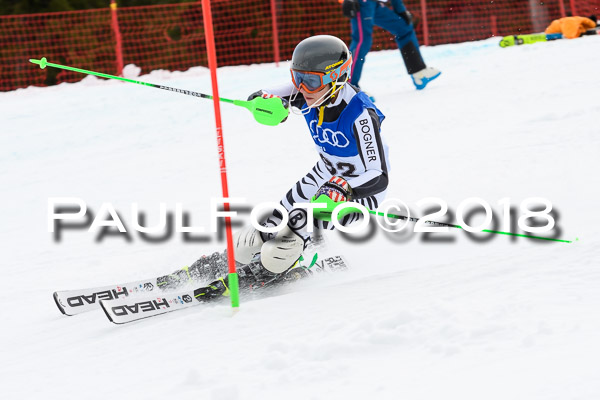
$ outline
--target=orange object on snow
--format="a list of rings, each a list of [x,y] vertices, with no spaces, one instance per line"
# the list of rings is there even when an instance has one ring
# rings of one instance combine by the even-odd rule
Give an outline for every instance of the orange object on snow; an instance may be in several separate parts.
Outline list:
[[[546,28],[545,33],[547,34],[558,33],[562,33],[565,38],[572,39],[580,36],[589,29],[596,27],[596,22],[586,17],[574,16],[572,17],[566,17],[555,20]]]

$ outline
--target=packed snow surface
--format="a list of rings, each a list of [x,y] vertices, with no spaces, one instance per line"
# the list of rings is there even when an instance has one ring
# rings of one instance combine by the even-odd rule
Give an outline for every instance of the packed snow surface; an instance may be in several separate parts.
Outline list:
[[[2,263],[0,372],[3,398],[275,399],[600,399],[600,271],[600,198],[600,78],[600,36],[500,49],[498,39],[422,48],[426,62],[444,72],[422,92],[415,90],[396,50],[369,54],[360,86],[374,96],[386,118],[381,129],[390,147],[391,167],[388,197],[403,200],[419,216],[433,203],[418,207],[418,201],[433,196],[444,200],[454,215],[463,200],[477,196],[491,205],[497,230],[524,231],[504,225],[501,201],[513,205],[513,226],[522,213],[518,206],[528,197],[542,197],[551,201],[557,226],[550,234],[569,243],[488,234],[469,235],[457,229],[435,234],[412,233],[388,234],[371,219],[370,228],[349,240],[336,233],[328,234],[330,247],[347,258],[351,271],[319,276],[284,289],[278,295],[245,302],[234,316],[227,302],[193,308],[121,326],[111,324],[100,310],[72,317],[62,316],[52,300],[52,292],[123,282],[166,274],[226,245],[212,233],[194,234],[199,240],[187,243],[180,232],[154,244],[144,240],[132,225],[132,202],[146,214],[146,226],[158,223],[160,202],[173,212],[178,202],[191,217],[189,223],[210,230],[210,199],[222,196],[212,101],[132,84],[89,77],[78,83],[0,93],[0,178]],[[278,127],[259,126],[245,109],[221,103],[230,196],[245,198],[248,206],[277,200],[319,159],[302,117],[294,115]],[[129,241],[122,235],[99,236],[85,228],[62,230],[59,241],[48,230],[48,198],[77,197],[98,217],[103,203],[113,204],[129,233]],[[219,68],[219,95],[241,100],[258,89],[288,81],[289,63]],[[209,70],[198,67],[185,72],[156,71],[135,79],[211,94]],[[248,224],[249,212],[240,214],[239,225]],[[472,218],[472,226],[483,220],[482,211]]]

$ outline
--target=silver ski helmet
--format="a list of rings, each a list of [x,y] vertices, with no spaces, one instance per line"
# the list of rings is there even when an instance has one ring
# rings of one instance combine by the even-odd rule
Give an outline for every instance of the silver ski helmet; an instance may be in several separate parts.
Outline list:
[[[302,40],[296,47],[293,53],[291,69],[292,79],[295,87],[299,90],[302,85],[308,93],[313,93],[319,91],[327,84],[332,83],[334,88],[337,81],[344,82],[350,77],[352,61],[351,55],[345,43],[340,39],[336,37],[328,35],[318,35]]]

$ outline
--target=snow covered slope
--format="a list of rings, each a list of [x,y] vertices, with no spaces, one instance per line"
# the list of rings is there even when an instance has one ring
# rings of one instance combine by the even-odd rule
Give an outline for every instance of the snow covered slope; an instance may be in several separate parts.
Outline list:
[[[477,242],[460,230],[438,235],[389,235],[375,225],[371,235],[355,243],[331,233],[332,246],[350,261],[351,271],[299,283],[276,296],[245,303],[233,318],[228,304],[194,308],[123,326],[111,325],[100,311],[69,318],[58,313],[51,292],[139,279],[169,272],[225,245],[209,234],[190,244],[179,233],[158,243],[143,241],[131,224],[131,203],[138,203],[149,224],[157,223],[161,201],[172,211],[181,202],[195,226],[209,226],[209,199],[221,195],[212,102],[126,83],[88,78],[79,83],[0,93],[0,176],[2,267],[0,350],[3,398],[27,398],[262,399],[596,399],[600,397],[598,332],[600,328],[600,220],[598,213],[600,186],[600,80],[598,75],[600,36],[503,49],[496,40],[422,48],[426,62],[444,73],[423,92],[415,91],[396,50],[369,54],[361,86],[375,96],[386,117],[383,127],[393,161],[388,195],[412,205],[431,195],[445,200],[454,212],[463,200],[476,195],[492,205],[502,230],[500,200],[508,197],[516,208],[527,197],[546,197],[558,213],[559,239],[578,240],[570,244],[486,234],[487,241]],[[231,196],[246,198],[250,204],[276,200],[317,161],[317,156],[302,118],[293,115],[279,127],[258,126],[246,110],[223,104],[224,133]],[[130,231],[130,241],[114,235],[101,238],[85,229],[63,231],[60,243],[47,230],[48,197],[79,197],[97,214],[103,203],[112,203]],[[219,70],[221,96],[244,99],[256,89],[290,79],[287,64],[226,67]],[[209,71],[195,68],[183,73],[158,71],[138,79],[210,94]]]

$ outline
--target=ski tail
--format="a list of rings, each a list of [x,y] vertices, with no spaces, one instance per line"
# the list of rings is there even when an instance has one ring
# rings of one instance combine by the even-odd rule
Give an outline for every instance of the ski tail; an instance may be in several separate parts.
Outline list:
[[[112,316],[111,312],[107,311],[107,309],[103,303],[104,302],[100,301],[100,308],[102,309],[109,321],[116,324],[120,324],[120,322],[115,322],[115,321],[112,317]]]
[[[65,307],[61,304],[61,299],[58,291],[53,293],[53,298],[57,306],[62,314],[67,316],[71,316],[74,314],[69,314],[65,311]]]

